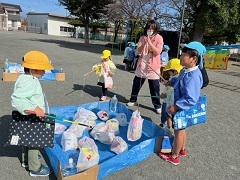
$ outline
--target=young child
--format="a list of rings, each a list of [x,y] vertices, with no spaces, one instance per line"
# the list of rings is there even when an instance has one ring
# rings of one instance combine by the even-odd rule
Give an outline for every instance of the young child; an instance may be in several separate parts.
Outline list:
[[[100,77],[97,84],[101,86],[102,88],[102,95],[100,99],[100,101],[106,101],[107,99],[107,88],[111,88],[112,85],[111,82],[110,82],[111,85],[109,86],[106,81],[110,80],[111,81],[113,80],[111,78],[114,73],[116,69],[116,67],[112,61],[111,54],[112,53],[108,50],[104,50],[102,53],[101,58],[102,59],[101,64],[97,65],[94,65],[92,69],[98,74],[100,75]]]
[[[49,109],[47,101],[42,89],[41,85],[38,79],[43,76],[46,70],[52,70],[53,68],[49,62],[48,57],[43,53],[39,51],[30,51],[24,55],[22,61],[22,65],[25,73],[19,76],[15,84],[13,93],[11,96],[12,101],[12,105],[17,111],[23,115],[29,115],[24,111],[30,110],[35,112],[37,117],[43,116],[44,118],[45,114],[49,112]],[[33,148],[22,146],[22,167],[28,167],[30,172],[30,176],[48,176],[50,173],[50,168],[42,165],[40,162],[38,154],[39,154],[39,148]]]
[[[174,105],[172,105],[167,108],[167,112],[174,115],[177,110],[186,110],[195,105],[199,98],[200,94],[200,90],[203,84],[203,80],[202,75],[200,70],[203,66],[203,61],[202,57],[206,52],[206,48],[200,43],[195,41],[188,44],[182,49],[182,53],[180,58],[180,62],[182,66],[184,66],[179,75],[178,78],[173,86],[174,88]],[[174,135],[175,135],[173,144],[172,153],[167,154],[159,152],[159,155],[162,159],[171,163],[177,166],[180,162],[179,155],[186,156],[187,154],[185,147],[186,139],[186,134],[185,129],[180,129],[178,130],[174,130]]]
[[[161,61],[161,65],[166,65],[168,63],[169,59],[168,51],[170,50],[169,46],[168,45],[164,45],[163,48],[163,50],[160,56],[160,61],[161,59],[160,63]]]
[[[163,127],[165,126],[166,120],[167,122],[167,129],[168,127],[171,131],[172,129],[172,120],[171,118],[166,111],[169,106],[174,104],[174,90],[172,86],[170,86],[170,85],[175,83],[179,73],[182,68],[181,63],[180,65],[180,60],[176,58],[172,59],[171,59],[163,70],[164,71],[168,73],[170,77],[169,81],[165,86],[163,93],[160,96],[161,99],[163,99],[162,107],[161,122],[160,126]],[[168,83],[172,82],[171,83],[171,84]]]

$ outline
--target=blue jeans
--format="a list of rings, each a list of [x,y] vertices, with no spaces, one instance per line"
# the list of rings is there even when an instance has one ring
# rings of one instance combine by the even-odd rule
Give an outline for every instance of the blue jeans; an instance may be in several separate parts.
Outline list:
[[[162,104],[162,108],[161,119],[161,123],[164,124],[166,123],[166,118],[168,114],[166,111],[167,109],[166,110],[167,106],[167,103],[163,102]]]
[[[130,101],[131,102],[136,102],[137,100],[137,96],[140,90],[146,79],[135,76],[133,82],[131,95],[135,95],[136,96],[131,96]],[[154,80],[148,79],[148,82],[151,96],[160,96],[160,86],[159,79]],[[155,109],[161,108],[160,98],[151,97],[152,103],[153,104]]]

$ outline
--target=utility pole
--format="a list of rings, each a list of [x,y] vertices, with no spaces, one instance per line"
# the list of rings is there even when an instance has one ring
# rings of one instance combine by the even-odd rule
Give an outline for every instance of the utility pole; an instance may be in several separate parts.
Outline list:
[[[181,40],[182,30],[183,22],[184,18],[185,4],[186,0],[183,0],[183,5],[181,17],[181,23],[180,28],[179,39],[178,46],[177,55],[177,59],[179,56],[179,52]]]

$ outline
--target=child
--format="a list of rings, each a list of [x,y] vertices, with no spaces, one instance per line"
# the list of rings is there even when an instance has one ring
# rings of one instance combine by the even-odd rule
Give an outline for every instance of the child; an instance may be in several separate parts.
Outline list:
[[[130,46],[129,46],[126,59],[127,59],[127,63],[125,63],[125,69],[126,71],[130,71],[133,70],[132,65],[134,61],[135,55],[135,46],[136,46],[134,42],[130,42]]]
[[[168,52],[170,49],[168,45],[164,45],[163,48],[163,50],[160,56],[160,61],[161,59],[160,63],[161,61],[161,65],[165,66],[168,62],[169,61],[169,57]]]
[[[174,115],[177,110],[186,110],[195,105],[199,98],[200,94],[200,90],[203,84],[203,80],[202,75],[200,70],[203,66],[203,62],[202,57],[206,52],[206,48],[200,43],[195,41],[188,44],[182,49],[182,53],[180,59],[180,64],[185,67],[181,71],[174,85],[174,105],[172,105],[167,108],[167,112]],[[178,155],[186,156],[187,155],[185,147],[186,139],[186,134],[185,129],[180,129],[178,130],[174,130],[174,136],[175,134],[173,145],[172,153],[168,154],[159,152],[159,155],[162,159],[171,163],[175,165],[178,165],[180,161]]]
[[[43,53],[39,51],[31,51],[24,55],[22,64],[25,73],[19,76],[16,82],[14,87],[14,91],[11,97],[12,101],[12,105],[17,111],[23,115],[29,115],[24,111],[30,110],[35,112],[37,117],[44,116],[46,115],[44,114],[49,112],[48,102],[47,104],[45,95],[43,92],[41,85],[38,79],[45,73],[45,70],[52,70],[53,68],[49,62],[48,57]],[[48,176],[50,173],[50,168],[42,165],[40,162],[38,155],[40,150],[37,148],[33,148],[22,146],[22,167],[29,167],[30,172],[30,176]]]
[[[112,84],[109,86],[106,81],[108,80],[112,81],[111,77],[114,73],[116,69],[116,67],[112,61],[111,54],[112,53],[108,50],[104,50],[102,53],[101,58],[102,60],[100,65],[94,65],[92,69],[97,73],[98,69],[99,69],[99,73],[100,77],[97,84],[101,86],[102,88],[102,95],[100,99],[100,101],[106,101],[107,99],[107,88],[111,88],[112,86]],[[99,68],[97,68],[98,66]]]
[[[165,122],[167,121],[167,126],[171,131],[172,127],[172,122],[171,117],[169,117],[167,112],[166,111],[167,107],[174,104],[174,90],[172,86],[169,85],[171,84],[165,84],[164,92],[160,95],[160,98],[163,99],[162,107],[161,122],[160,126],[163,127],[165,126]],[[180,64],[180,60],[176,58],[172,59],[171,59],[163,70],[164,71],[165,71],[169,74],[170,78],[169,80],[171,83],[172,85],[175,82],[182,67]]]

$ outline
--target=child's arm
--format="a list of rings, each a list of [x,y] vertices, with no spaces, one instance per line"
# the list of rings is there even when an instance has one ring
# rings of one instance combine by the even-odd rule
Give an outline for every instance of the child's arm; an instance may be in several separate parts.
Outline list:
[[[111,61],[110,65],[109,63],[109,68],[110,72],[109,70],[108,73],[110,76],[114,74],[116,72],[116,68],[115,64]]]
[[[32,95],[35,93],[35,89],[36,85],[35,83],[23,80],[23,81],[18,82],[18,80],[15,85],[13,94],[11,96],[11,102],[13,107],[21,113],[21,114],[26,115],[25,110],[34,110],[37,106],[37,104],[36,104],[30,100]]]

